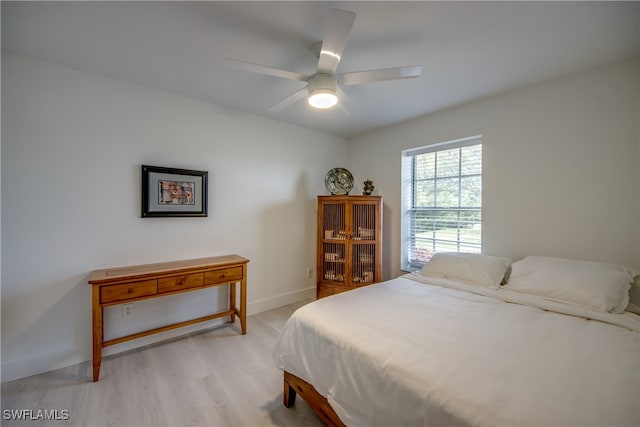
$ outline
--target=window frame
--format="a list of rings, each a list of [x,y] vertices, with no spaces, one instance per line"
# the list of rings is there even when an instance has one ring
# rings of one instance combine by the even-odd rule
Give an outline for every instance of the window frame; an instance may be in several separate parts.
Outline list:
[[[469,252],[471,247],[473,252],[481,252],[482,244],[482,177],[483,173],[482,160],[482,135],[478,135],[470,137],[409,149],[402,151],[402,193],[401,250],[401,271],[418,271],[424,264],[416,256],[411,256],[416,253],[416,238],[415,213],[420,211],[425,212],[448,212],[455,211],[457,215],[455,240],[448,241],[455,246],[457,252]],[[434,172],[434,202],[432,207],[416,206],[416,194],[414,190],[417,181],[415,164],[417,156],[430,153],[436,153],[448,150],[480,145],[481,152],[480,165],[480,173],[462,175],[462,157],[460,151],[457,175],[445,178],[458,178],[458,207],[438,206],[437,197],[437,181],[443,179]],[[480,178],[480,206],[460,206],[462,187],[461,182],[462,178],[476,176]],[[477,212],[480,219],[480,234],[478,243],[461,240],[461,216],[461,212]],[[438,240],[435,235],[432,239],[434,247]],[[437,171],[437,156],[434,169]],[[432,178],[421,179],[422,183]],[[464,250],[461,251],[461,244]]]

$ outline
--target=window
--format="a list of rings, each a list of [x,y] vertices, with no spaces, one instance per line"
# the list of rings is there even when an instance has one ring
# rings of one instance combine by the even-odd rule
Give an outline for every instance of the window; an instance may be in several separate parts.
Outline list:
[[[481,248],[482,146],[480,136],[403,151],[402,166],[402,203],[403,207],[402,230],[402,270],[411,271],[420,269],[436,251],[472,252],[479,253]]]

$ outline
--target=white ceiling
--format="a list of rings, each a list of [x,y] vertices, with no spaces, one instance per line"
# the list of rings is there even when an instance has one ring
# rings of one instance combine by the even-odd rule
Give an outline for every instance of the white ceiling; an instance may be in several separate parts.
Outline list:
[[[193,97],[335,135],[352,137],[475,99],[610,62],[637,56],[640,49],[640,2],[205,2],[2,2],[2,48],[46,59],[65,65]],[[338,72],[347,72],[407,65],[423,65],[421,78],[345,87],[351,103],[348,116],[338,109],[327,111],[314,110],[303,100],[279,113],[268,113],[267,108],[304,86],[304,83],[223,68],[224,57],[312,74],[318,61],[309,47],[322,39],[330,7],[353,11],[357,14]]]

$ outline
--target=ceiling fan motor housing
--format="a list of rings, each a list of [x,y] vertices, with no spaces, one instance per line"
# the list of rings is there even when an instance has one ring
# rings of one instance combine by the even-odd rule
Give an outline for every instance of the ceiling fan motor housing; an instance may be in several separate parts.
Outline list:
[[[322,73],[317,73],[309,78],[307,82],[309,98],[309,103],[316,108],[329,108],[333,106],[337,103],[337,96],[336,92],[337,84],[337,78],[333,75]]]

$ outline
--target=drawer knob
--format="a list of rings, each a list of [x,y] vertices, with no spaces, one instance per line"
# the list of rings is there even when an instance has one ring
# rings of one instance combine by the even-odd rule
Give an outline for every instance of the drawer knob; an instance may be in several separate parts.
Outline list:
[[[130,294],[134,292],[134,289],[131,287],[129,287],[127,292]]]
[[[221,277],[221,278],[225,279],[223,278],[226,278],[226,274],[222,274]]]

